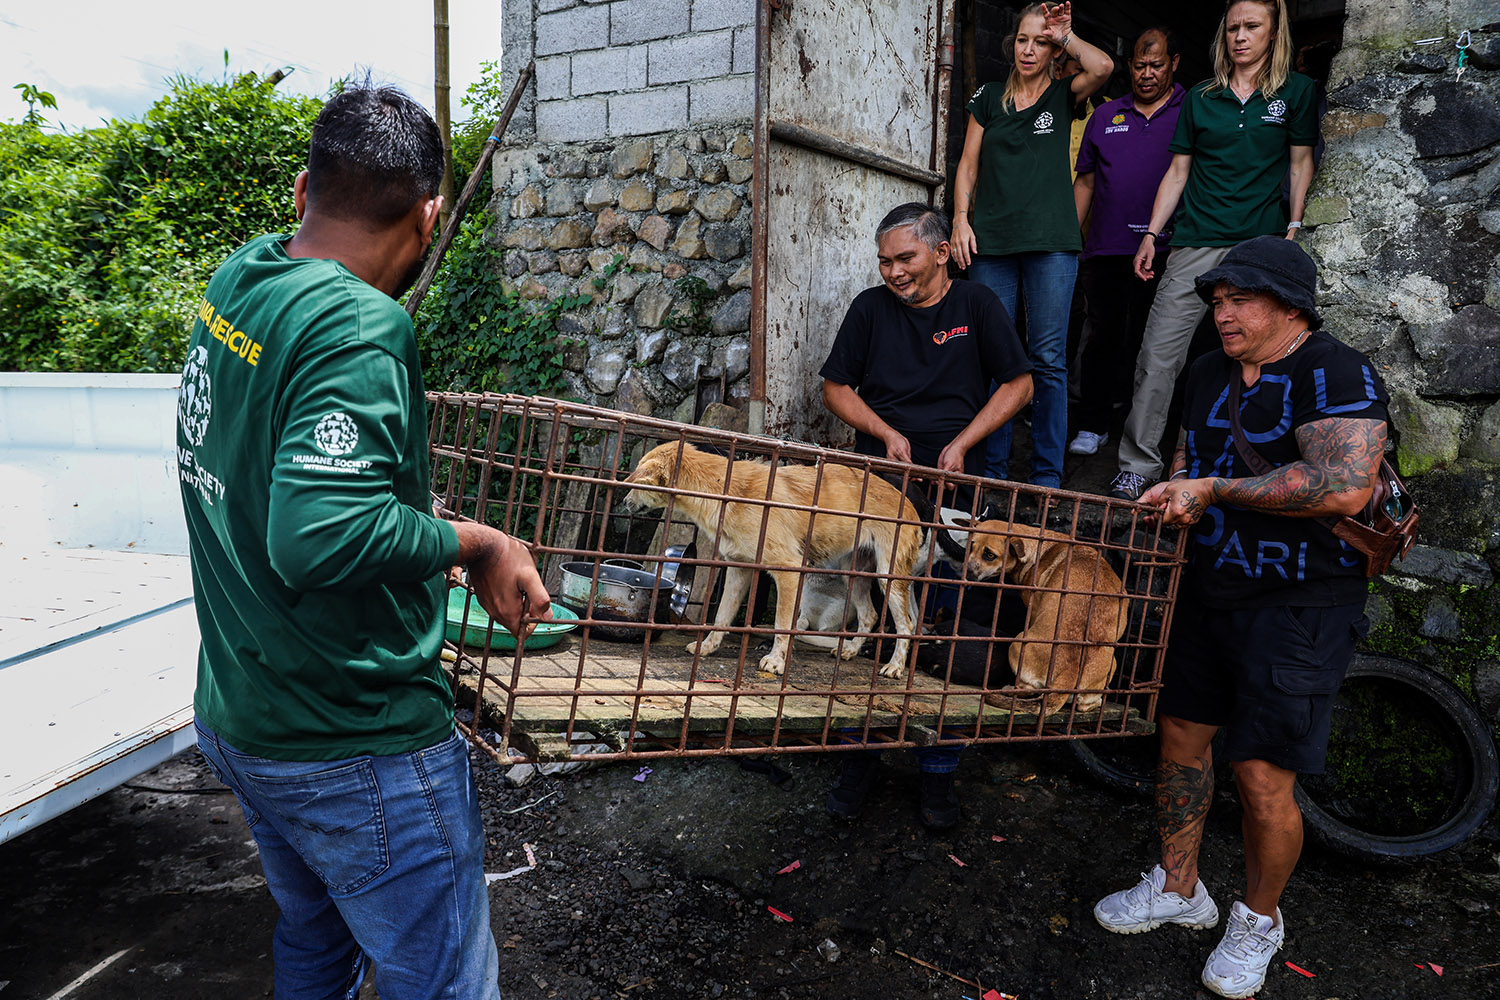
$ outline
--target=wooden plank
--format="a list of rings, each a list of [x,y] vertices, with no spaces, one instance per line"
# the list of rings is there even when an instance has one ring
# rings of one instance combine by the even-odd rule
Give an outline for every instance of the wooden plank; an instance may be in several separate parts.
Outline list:
[[[684,647],[696,632],[669,632],[649,646],[589,639],[586,652],[577,632],[555,647],[526,653],[514,692],[509,690],[510,658],[496,656],[482,697],[493,724],[510,715],[512,744],[541,759],[568,759],[568,733],[580,741],[621,747],[630,731],[675,738],[683,729],[692,734],[721,734],[730,729],[749,737],[768,737],[773,731],[804,736],[844,731],[895,730],[904,723],[906,740],[923,745],[937,743],[940,729],[972,733],[979,722],[994,730],[1009,726],[1017,738],[1037,738],[1037,716],[1009,690],[988,692],[957,684],[945,689],[942,680],[917,671],[908,683],[878,676],[874,660],[839,661],[821,651],[797,647],[787,678],[758,671],[760,652],[751,644],[741,673],[738,662],[743,635],[728,636],[718,655],[695,659]],[[1102,723],[1109,731],[1150,729],[1133,709],[1123,724],[1121,706],[1106,704]],[[1073,716],[1075,729],[1090,732],[1100,721],[1098,712]],[[464,704],[472,701],[478,673],[461,671]],[[1047,725],[1047,734],[1055,736],[1068,717],[1066,708]]]

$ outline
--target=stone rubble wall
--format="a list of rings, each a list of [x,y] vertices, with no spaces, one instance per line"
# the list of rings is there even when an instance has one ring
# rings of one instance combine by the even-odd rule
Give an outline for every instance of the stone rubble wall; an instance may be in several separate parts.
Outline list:
[[[560,315],[566,383],[575,399],[627,411],[692,421],[699,380],[723,378],[728,387],[723,401],[743,408],[748,397],[752,143],[747,120],[736,127],[687,130],[618,142],[540,143],[500,148],[493,163],[494,195],[490,206],[495,222],[489,234],[508,288],[535,302],[570,294],[589,296],[591,304]],[[686,278],[700,278],[712,294],[694,331],[692,302],[683,285]]]
[[[1500,247],[1500,33],[1474,33],[1464,77],[1458,81],[1454,35],[1492,20],[1479,3],[1413,1],[1394,5],[1351,2],[1343,50],[1333,68],[1322,132],[1327,144],[1306,211],[1306,246],[1320,262],[1320,309],[1328,330],[1372,357],[1390,392],[1397,461],[1422,506],[1421,545],[1374,588],[1370,616],[1408,654],[1470,683],[1490,717],[1500,720],[1500,660],[1494,639],[1500,616]],[[1414,47],[1409,40],[1447,35],[1442,43]]]

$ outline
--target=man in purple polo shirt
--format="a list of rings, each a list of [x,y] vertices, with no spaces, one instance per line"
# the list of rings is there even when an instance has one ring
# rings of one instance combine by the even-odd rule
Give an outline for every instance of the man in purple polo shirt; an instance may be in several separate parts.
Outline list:
[[[1144,283],[1134,276],[1132,260],[1149,225],[1155,193],[1173,157],[1169,149],[1186,90],[1172,80],[1180,59],[1177,40],[1170,29],[1153,26],[1137,37],[1130,66],[1132,94],[1100,106],[1090,120],[1077,158],[1074,190],[1080,226],[1089,225],[1078,271],[1091,331],[1081,359],[1081,396],[1076,435],[1067,448],[1073,454],[1093,455],[1106,443],[1114,407],[1130,403],[1136,356],[1162,267],[1156,267],[1156,278]],[[1171,226],[1157,239],[1158,255],[1165,253]]]

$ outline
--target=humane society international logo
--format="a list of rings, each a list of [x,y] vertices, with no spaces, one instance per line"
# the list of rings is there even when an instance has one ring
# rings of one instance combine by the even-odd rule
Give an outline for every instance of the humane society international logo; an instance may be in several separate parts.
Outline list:
[[[212,408],[211,391],[211,381],[206,369],[207,347],[199,344],[189,355],[183,369],[178,404],[178,417],[180,425],[189,444],[195,447],[202,444],[210,421]]]
[[[313,443],[322,454],[293,454],[291,461],[305,470],[328,473],[353,474],[372,468],[373,462],[366,460],[340,458],[356,449],[360,437],[356,421],[344,411],[332,411],[320,418],[313,431]]]
[[[1035,119],[1035,130],[1034,134],[1046,134],[1050,132],[1054,120],[1053,115],[1049,112],[1044,112]]]
[[[1288,109],[1287,104],[1282,100],[1278,99],[1270,102],[1267,107],[1267,114],[1263,120],[1274,123],[1284,123],[1286,114]]]
[[[344,455],[354,450],[358,443],[359,433],[355,422],[347,413],[336,411],[327,414],[320,419],[313,432],[314,442],[318,449],[330,456],[336,457]]]

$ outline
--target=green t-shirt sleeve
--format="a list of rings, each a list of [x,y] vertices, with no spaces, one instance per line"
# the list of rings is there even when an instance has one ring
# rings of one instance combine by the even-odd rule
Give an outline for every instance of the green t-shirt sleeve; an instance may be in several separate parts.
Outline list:
[[[426,448],[425,429],[409,427],[413,408],[410,376],[401,360],[365,341],[353,340],[315,351],[295,367],[277,419],[279,429],[271,478],[267,530],[268,553],[273,569],[296,591],[422,580],[454,564],[458,554],[457,531],[414,504],[423,497],[399,498],[393,491],[394,472],[410,448]]]
[[[1316,85],[1309,77],[1296,78],[1297,90],[1289,89],[1289,104],[1293,114],[1288,132],[1289,146],[1314,146],[1317,142],[1320,124],[1319,119],[1317,89]]]
[[[1194,110],[1199,94],[1199,88],[1195,87],[1184,98],[1169,149],[1172,154],[1194,154]]]
[[[1003,87],[997,89],[994,83],[981,85],[973,95],[965,108],[973,117],[976,123],[986,129],[995,118],[995,110],[994,105],[1003,91]]]

